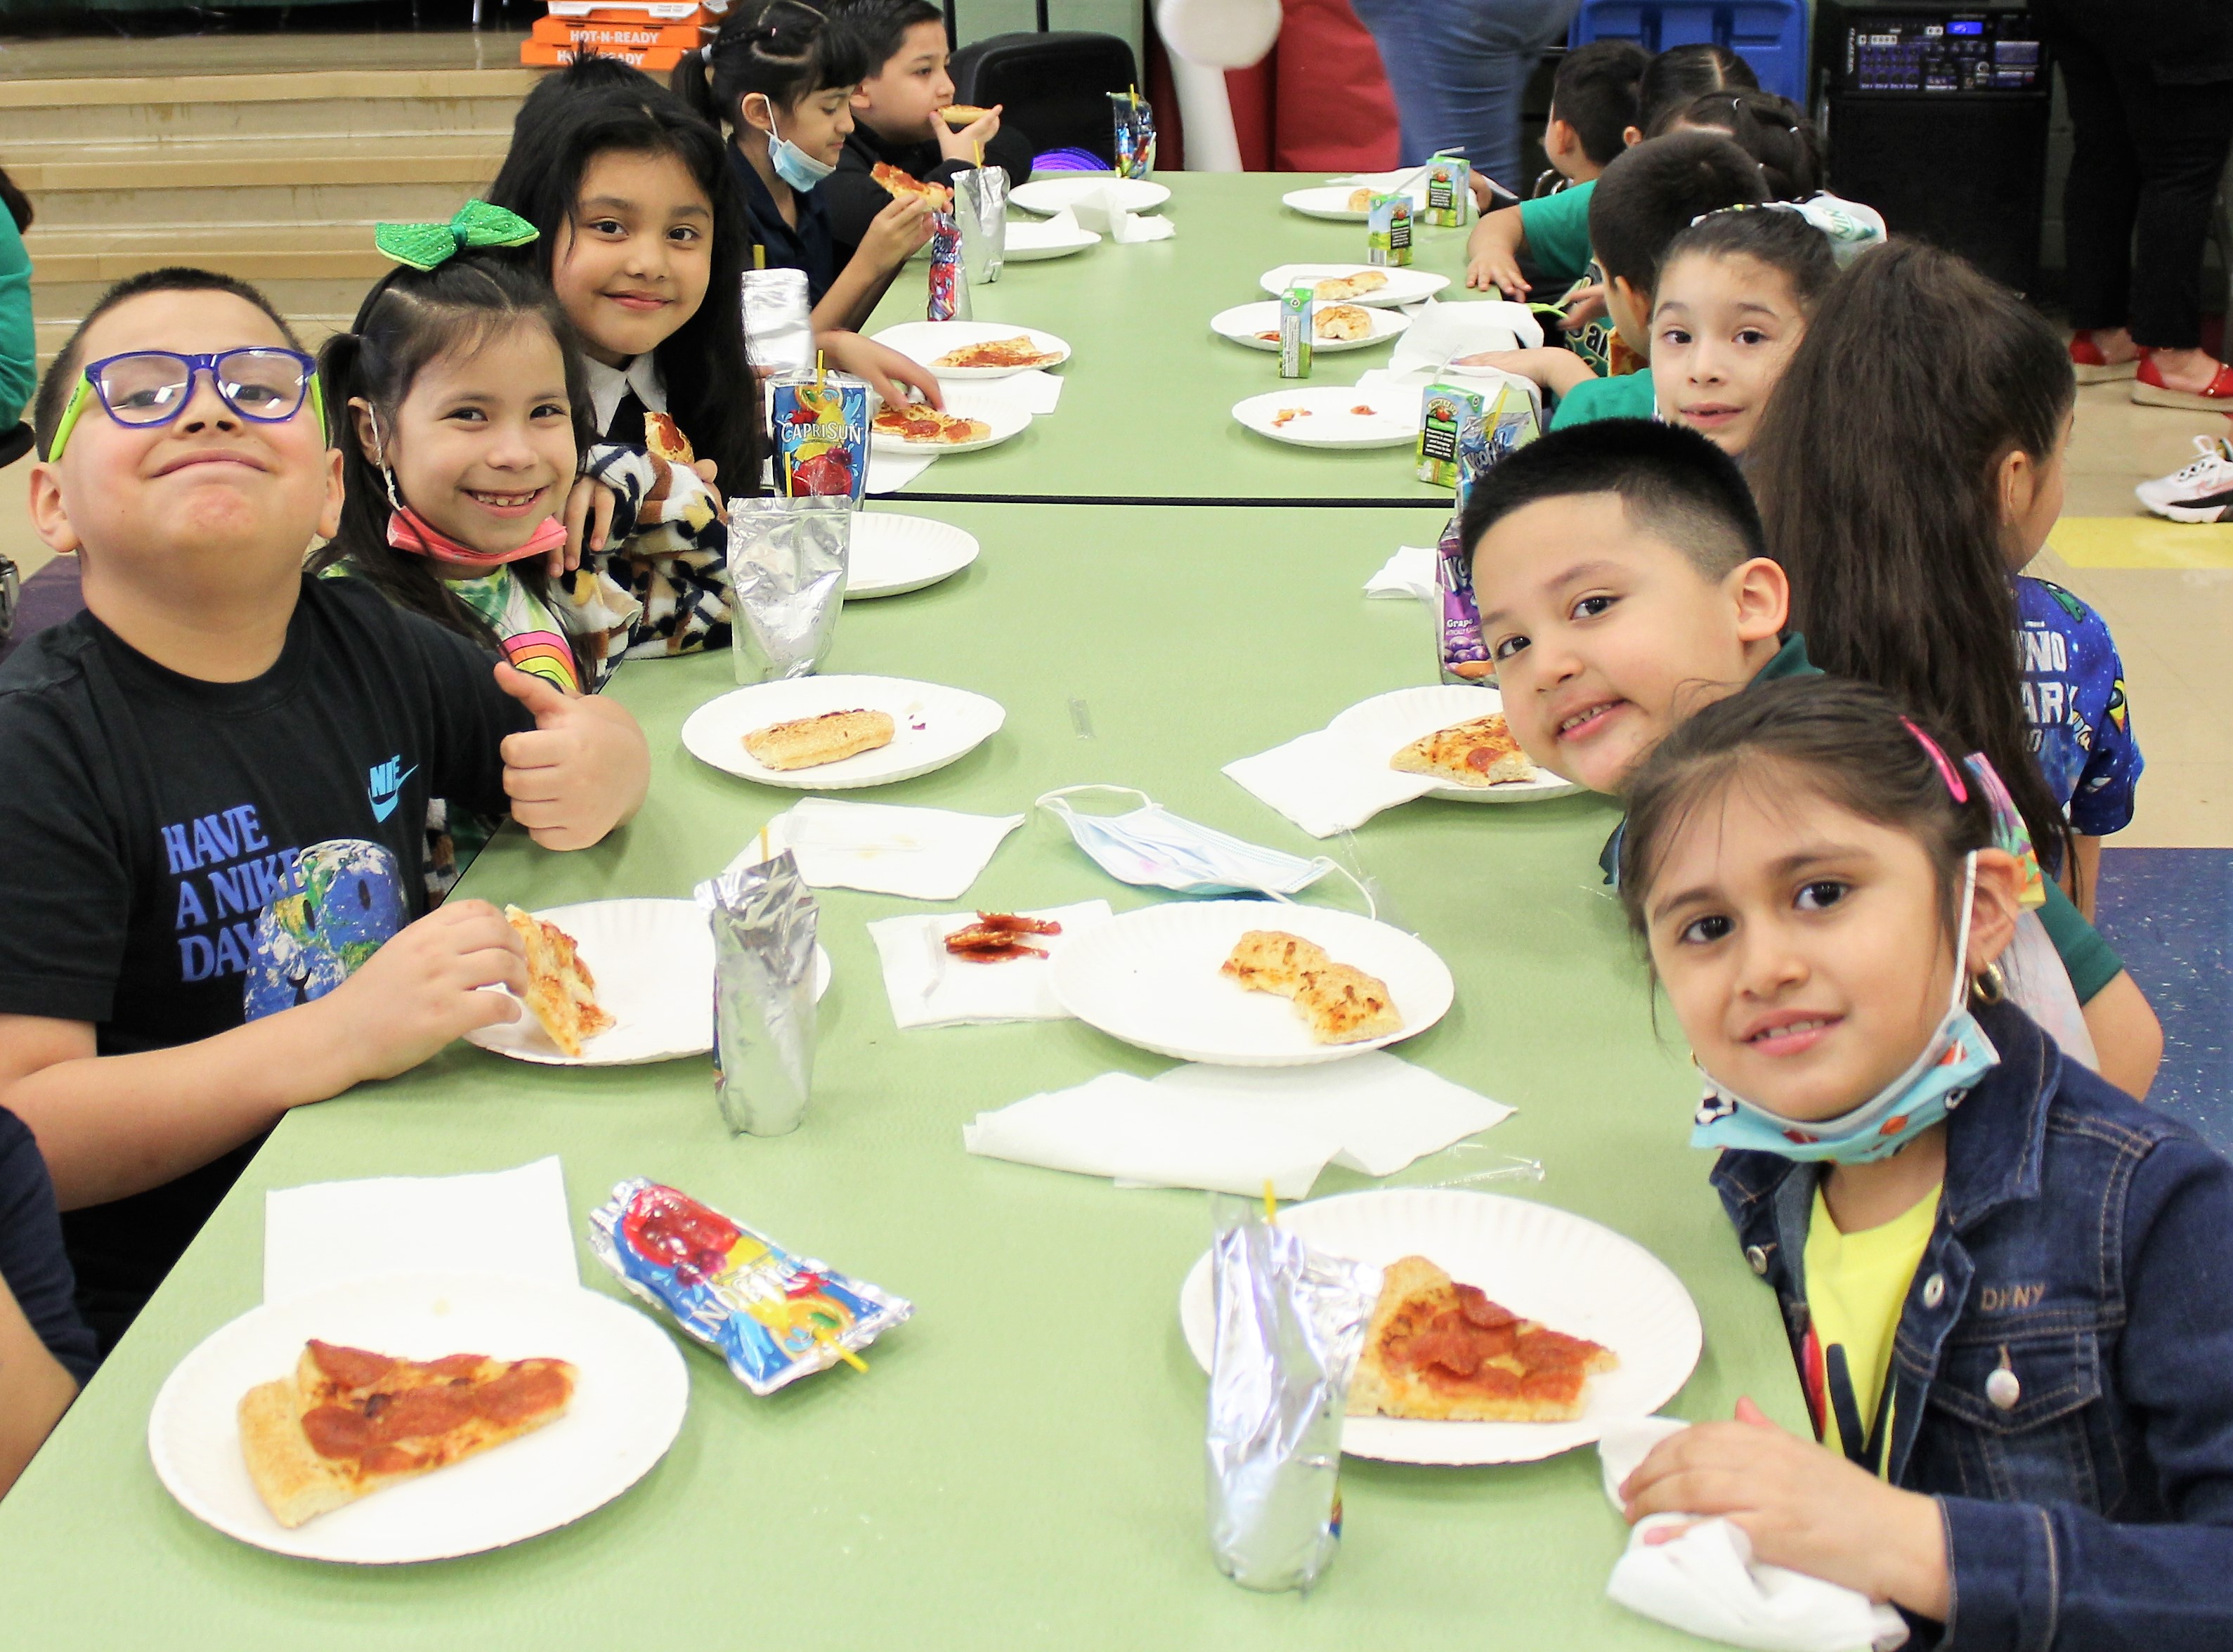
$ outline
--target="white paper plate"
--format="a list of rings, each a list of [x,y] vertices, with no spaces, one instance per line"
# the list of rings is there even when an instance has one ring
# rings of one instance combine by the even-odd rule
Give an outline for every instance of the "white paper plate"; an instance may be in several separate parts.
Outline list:
[[[848,600],[880,597],[915,591],[942,581],[972,563],[980,553],[975,537],[949,524],[902,514],[866,511],[855,512],[851,524],[846,596]]]
[[[1300,385],[1248,398],[1233,406],[1232,416],[1247,429],[1274,440],[1299,446],[1349,450],[1400,446],[1416,443],[1418,434],[1417,392],[1408,387],[1364,390],[1354,387]],[[1282,423],[1279,415],[1299,408],[1303,412]]]
[[[1098,244],[1103,237],[1097,232],[1067,224],[1055,224],[1041,219],[1008,219],[1004,234],[1003,263],[1043,261],[1071,256]]]
[[[1494,687],[1437,685],[1395,691],[1363,701],[1337,716],[1327,727],[1369,761],[1384,764],[1405,745],[1438,730],[1501,711],[1501,695]],[[1538,768],[1535,780],[1480,788],[1440,784],[1425,796],[1456,801],[1491,803],[1533,802],[1572,795],[1585,788],[1547,770]]]
[[[709,922],[694,901],[674,899],[620,899],[543,909],[532,915],[556,924],[571,936],[596,983],[596,1001],[616,1018],[615,1027],[585,1042],[581,1057],[565,1056],[524,1007],[518,1021],[474,1030],[465,1036],[475,1045],[519,1060],[543,1064],[590,1067],[640,1064],[706,1053],[712,1049],[712,998],[715,963]],[[816,948],[815,996],[818,1001],[828,991],[832,966],[825,950]]]
[[[1008,198],[1013,205],[1038,214],[1051,216],[1099,188],[1114,188],[1117,206],[1122,211],[1138,213],[1160,206],[1169,199],[1171,192],[1164,185],[1144,179],[1119,179],[1111,173],[1086,173],[1037,179],[1012,188]]]
[[[687,751],[715,768],[766,785],[797,790],[837,790],[882,785],[934,771],[960,759],[1000,730],[1006,712],[996,701],[967,691],[907,680],[864,674],[799,677],[739,688],[702,705],[686,722],[680,734]],[[742,736],[771,724],[857,707],[890,713],[897,727],[890,745],[817,767],[779,771],[761,765],[745,751]]]
[[[1363,223],[1369,219],[1369,211],[1351,208],[1348,204],[1352,192],[1364,185],[1329,185],[1296,189],[1282,195],[1283,204],[1304,216],[1327,220]],[[1425,208],[1425,192],[1422,186],[1409,190],[1416,212]]]
[[[1275,353],[1280,348],[1276,336],[1282,307],[1277,301],[1260,301],[1227,309],[1212,317],[1209,325],[1215,335],[1250,348]],[[1369,308],[1364,311],[1371,322],[1371,331],[1365,339],[1344,341],[1313,338],[1314,353],[1331,354],[1365,348],[1388,341],[1409,328],[1410,318],[1394,309]],[[1268,340],[1259,335],[1267,330],[1276,335]]]
[[[1327,1252],[1383,1266],[1409,1254],[1422,1255],[1516,1313],[1611,1347],[1619,1356],[1618,1369],[1591,1378],[1585,1415],[1573,1422],[1427,1421],[1375,1417],[1346,1418],[1342,1448],[1350,1455],[1418,1464],[1469,1465],[1534,1460],[1593,1442],[1615,1421],[1650,1415],[1681,1390],[1696,1364],[1703,1341],[1696,1307],[1676,1274],[1647,1250],[1608,1228],[1546,1204],[1455,1189],[1400,1188],[1358,1193],[1294,1205],[1279,1212],[1279,1224]],[[1208,1255],[1191,1270],[1180,1293],[1181,1322],[1190,1350],[1207,1371],[1215,1334]]]
[[[1313,283],[1323,279],[1375,271],[1389,278],[1384,287],[1344,301],[1370,307],[1417,303],[1448,287],[1450,277],[1407,266],[1382,267],[1356,263],[1340,263],[1286,264],[1266,272],[1260,280],[1263,290],[1277,296],[1297,284]]]
[[[890,327],[873,336],[875,340],[932,370],[941,380],[998,380],[1032,369],[1022,367],[938,367],[935,358],[966,346],[1028,335],[1038,351],[1058,353],[1059,361],[1042,365],[1051,367],[1070,359],[1071,347],[1062,338],[1041,329],[979,321],[911,322]]]
[[[688,1372],[671,1337],[647,1316],[602,1293],[511,1278],[465,1272],[393,1276],[352,1281],[252,1311],[212,1333],[174,1369],[157,1395],[148,1424],[148,1447],[156,1474],[187,1512],[230,1537],[276,1552],[329,1561],[382,1565],[433,1560],[498,1548],[563,1526],[621,1495],[658,1461],[675,1438],[687,1408]],[[382,1491],[289,1531],[277,1523],[253,1487],[240,1448],[237,1407],[251,1387],[290,1375],[310,1337],[422,1360],[468,1350],[502,1359],[564,1357],[580,1369],[569,1413],[537,1431],[457,1465]]]
[[[1051,960],[1051,982],[1057,997],[1071,1015],[1123,1041],[1182,1060],[1238,1066],[1285,1067],[1338,1061],[1422,1032],[1446,1014],[1454,998],[1454,981],[1445,964],[1422,941],[1393,927],[1337,908],[1258,901],[1232,900],[1163,903],[1121,914],[1081,935]],[[1338,1045],[1318,1044],[1288,998],[1247,990],[1218,972],[1241,934],[1253,929],[1286,931],[1312,940],[1335,959],[1384,980],[1404,1024],[1399,1031],[1376,1039]]]
[[[946,410],[952,414],[983,420],[992,429],[983,439],[961,443],[913,442],[871,428],[871,449],[895,454],[945,456],[974,452],[1007,441],[1028,427],[1033,417],[1030,412],[999,394],[996,388],[954,387],[945,392]]]

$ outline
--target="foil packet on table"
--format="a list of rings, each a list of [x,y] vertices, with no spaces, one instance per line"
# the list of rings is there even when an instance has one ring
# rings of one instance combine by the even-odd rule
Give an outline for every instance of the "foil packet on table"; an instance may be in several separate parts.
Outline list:
[[[801,372],[813,367],[816,354],[812,334],[810,292],[805,271],[794,269],[747,270],[741,277],[741,310],[751,364],[757,368]]]
[[[999,281],[1004,266],[1009,178],[1004,167],[981,166],[956,172],[952,181],[954,195],[954,211],[960,234],[961,260],[967,280],[973,284],[988,284]]]
[[[748,685],[811,674],[830,647],[843,606],[848,574],[853,504],[848,496],[767,496],[733,499],[729,504],[727,563],[731,589],[732,663],[736,682]]]
[[[1267,1592],[1308,1589],[1333,1558],[1341,1532],[1339,1457],[1347,1396],[1382,1283],[1381,1269],[1314,1251],[1273,1221],[1259,1202],[1222,1196],[1211,1200],[1215,1232],[1210,1256],[1214,1324],[1206,1441],[1209,1543],[1218,1568],[1244,1587]]]
[[[695,888],[694,895],[712,926],[714,956],[713,1063],[717,1100],[725,1121],[734,1133],[771,1136],[788,1134],[802,1123],[810,1099],[817,1044],[818,1008],[814,992],[818,906],[790,851],[785,850],[762,862],[734,867]]]
[[[589,1213],[588,1239],[592,1251],[634,1294],[671,1316],[686,1333],[719,1353],[738,1379],[762,1396],[801,1378],[858,1356],[877,1336],[912,1317],[913,1303],[837,1272],[815,1259],[792,1256],[764,1235],[673,1188],[637,1177],[617,1184],[609,1200]]]

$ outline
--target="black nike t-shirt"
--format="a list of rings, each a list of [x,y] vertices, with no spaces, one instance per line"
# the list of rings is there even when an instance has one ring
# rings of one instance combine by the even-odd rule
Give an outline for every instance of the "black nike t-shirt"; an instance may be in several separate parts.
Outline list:
[[[279,660],[256,680],[216,684],[182,676],[136,653],[89,613],[33,638],[0,670],[0,1012],[93,1023],[104,1057],[187,1044],[322,996],[425,907],[420,868],[427,798],[440,795],[487,813],[505,811],[499,743],[533,719],[494,684],[489,660],[468,641],[394,607],[368,583],[305,578]],[[164,1275],[253,1153],[252,1142],[169,1185],[63,1216],[81,1307],[107,1348]]]

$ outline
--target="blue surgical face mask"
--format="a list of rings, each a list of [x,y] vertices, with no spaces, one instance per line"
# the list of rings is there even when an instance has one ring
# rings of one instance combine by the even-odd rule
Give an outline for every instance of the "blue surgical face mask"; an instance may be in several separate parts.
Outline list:
[[[1238,839],[1173,815],[1133,788],[1082,784],[1059,789],[1038,797],[1036,805],[1062,818],[1077,845],[1110,875],[1129,883],[1192,894],[1262,894],[1284,901],[1341,867],[1326,856],[1306,859]],[[1071,795],[1104,791],[1138,798],[1140,806],[1117,816],[1077,813],[1067,802]]]
[[[833,165],[819,161],[780,135],[775,129],[774,108],[769,101],[770,136],[769,151],[771,163],[779,178],[794,190],[803,192],[811,192],[836,169]]]
[[[2000,1059],[1996,1050],[1969,1010],[1969,979],[1965,965],[1976,877],[1976,853],[1968,857],[1951,1002],[1937,1029],[1908,1070],[1863,1104],[1832,1120],[1810,1122],[1788,1119],[1745,1098],[1705,1073],[1706,1092],[1695,1119],[1690,1144],[1695,1148],[1754,1150],[1794,1160],[1859,1163],[1885,1160],[1942,1122]]]

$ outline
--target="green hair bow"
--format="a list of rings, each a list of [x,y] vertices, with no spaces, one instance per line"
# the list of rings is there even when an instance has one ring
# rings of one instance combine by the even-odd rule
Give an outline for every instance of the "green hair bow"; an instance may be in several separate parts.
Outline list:
[[[422,271],[433,270],[459,252],[472,248],[521,246],[538,238],[534,225],[511,211],[476,199],[468,199],[449,223],[375,224],[374,241],[377,250],[387,257]]]

